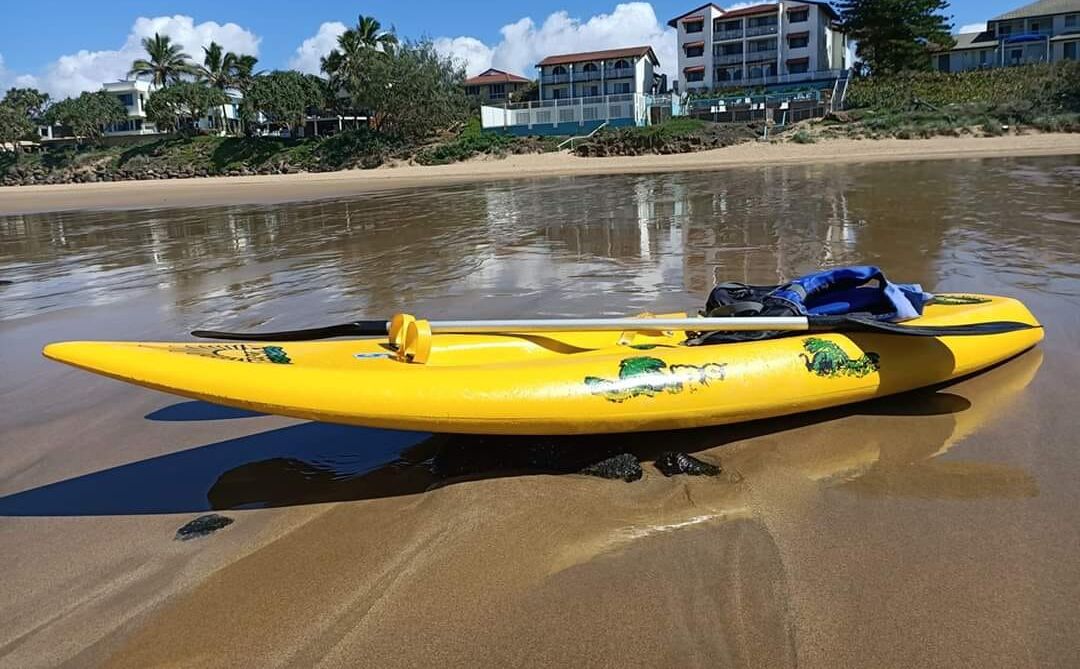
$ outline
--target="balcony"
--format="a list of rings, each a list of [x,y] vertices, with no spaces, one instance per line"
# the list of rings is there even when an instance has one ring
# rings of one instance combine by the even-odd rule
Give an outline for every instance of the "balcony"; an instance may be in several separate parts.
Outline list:
[[[756,51],[751,51],[746,54],[746,63],[765,62],[776,61],[778,54],[778,50],[772,49],[774,50]]]
[[[743,62],[743,54],[741,51],[735,54],[719,54],[714,57],[714,63],[717,65],[738,64]]]
[[[740,29],[720,31],[714,32],[713,42],[721,41],[736,40],[742,39],[744,35],[744,31],[740,27]]]
[[[577,71],[573,72],[573,80],[576,82],[598,80],[602,79],[600,69],[588,71]]]
[[[566,74],[552,74],[542,75],[541,80],[542,84],[551,84],[570,83],[570,73]]]
[[[635,69],[631,67],[618,68],[608,67],[605,70],[605,77],[609,79],[616,78],[630,78],[634,77]]]
[[[747,27],[746,34],[747,38],[756,37],[766,35],[775,35],[778,31],[778,26],[775,24]]]

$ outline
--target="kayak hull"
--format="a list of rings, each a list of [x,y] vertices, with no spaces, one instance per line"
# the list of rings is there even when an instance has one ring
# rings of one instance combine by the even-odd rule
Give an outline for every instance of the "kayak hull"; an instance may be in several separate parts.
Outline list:
[[[190,342],[65,342],[46,346],[45,356],[86,370],[166,392],[223,405],[298,418],[373,427],[438,432],[504,434],[579,434],[666,430],[740,422],[852,403],[942,383],[989,367],[1036,345],[1044,335],[1039,327],[1004,334],[929,338],[866,333],[816,333],[755,342],[691,347],[681,346],[685,332],[584,332],[484,335],[434,335],[431,354],[425,365],[398,360],[384,338],[282,343]],[[966,294],[931,306],[911,325],[952,325],[1007,320],[1039,325],[1029,311],[1016,299]]]

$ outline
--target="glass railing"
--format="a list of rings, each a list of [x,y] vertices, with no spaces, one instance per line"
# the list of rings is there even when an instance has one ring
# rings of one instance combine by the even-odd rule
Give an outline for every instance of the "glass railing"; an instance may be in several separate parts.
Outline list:
[[[570,81],[570,73],[565,74],[552,74],[542,75],[541,79],[542,83],[551,84],[566,83]]]
[[[741,52],[734,54],[722,54],[716,55],[714,59],[716,64],[726,64],[741,63],[743,60],[743,53]]]
[[[770,24],[772,25],[758,26],[754,26],[746,28],[746,36],[751,37],[776,34],[778,29],[777,24]]]
[[[587,71],[575,71],[573,74],[574,81],[584,81],[597,80],[601,79],[601,73],[599,69],[595,70]]]
[[[746,62],[769,61],[775,61],[778,55],[778,51],[774,49],[775,50],[757,51],[749,51],[746,55]]]
[[[737,29],[733,30],[715,31],[713,41],[721,41],[737,39],[742,39],[744,35],[744,31],[741,29]]]
[[[634,76],[634,68],[629,67],[619,68],[609,67],[605,69],[605,76],[609,78],[632,77]]]

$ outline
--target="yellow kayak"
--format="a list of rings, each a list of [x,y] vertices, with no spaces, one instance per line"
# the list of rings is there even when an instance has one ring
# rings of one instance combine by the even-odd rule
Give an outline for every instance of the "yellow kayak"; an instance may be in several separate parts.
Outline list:
[[[1042,341],[1042,329],[1038,327],[999,334],[933,337],[917,337],[870,333],[821,333],[796,335],[761,341],[685,347],[686,332],[547,332],[540,334],[433,334],[424,363],[401,359],[385,337],[311,342],[180,342],[62,342],[44,348],[47,357],[117,379],[207,402],[299,418],[374,427],[439,432],[507,434],[581,434],[676,429],[746,421],[856,402],[932,385],[975,372],[1014,356]],[[903,325],[940,326],[1005,321],[1039,325],[1024,305],[1014,299],[982,295],[940,295],[920,317]]]

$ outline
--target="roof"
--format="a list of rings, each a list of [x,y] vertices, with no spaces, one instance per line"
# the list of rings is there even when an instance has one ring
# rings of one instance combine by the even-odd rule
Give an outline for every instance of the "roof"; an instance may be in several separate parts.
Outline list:
[[[1036,1],[990,19],[994,21],[1000,21],[1075,12],[1080,12],[1080,0],[1036,0]]]
[[[521,76],[497,69],[491,68],[473,77],[467,78],[464,82],[465,85],[479,85],[505,83],[530,83],[531,80]]]
[[[722,13],[724,10],[719,6],[714,3],[710,2],[693,9],[683,14],[673,18],[668,21],[668,25],[674,28],[677,27],[678,21],[684,18],[692,16],[705,9],[712,8]]]
[[[766,3],[742,8],[735,10],[725,12],[719,17],[721,20],[759,14],[764,14],[768,13],[775,14],[778,10],[778,5],[773,3]]]
[[[651,46],[636,46],[623,48],[588,52],[582,52],[549,56],[540,61],[537,66],[555,65],[597,60],[605,60],[619,58],[635,58],[648,56],[656,66],[659,62]]]
[[[984,31],[982,32],[964,33],[952,35],[956,45],[949,49],[934,49],[936,50],[947,51],[997,47],[998,41],[991,32]]]

